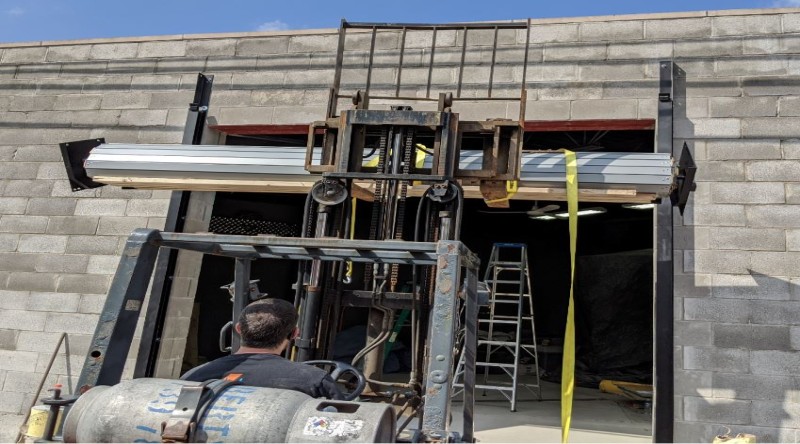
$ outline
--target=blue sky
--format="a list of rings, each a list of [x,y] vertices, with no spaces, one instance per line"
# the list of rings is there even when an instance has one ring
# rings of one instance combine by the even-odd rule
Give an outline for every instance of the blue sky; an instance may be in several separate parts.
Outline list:
[[[358,21],[437,23],[446,22],[620,14],[659,12],[800,6],[800,0],[732,0],[722,1],[700,0],[562,0],[558,1],[522,0],[466,1],[442,0],[292,0],[158,0],[123,1],[119,0],[0,0],[0,42],[13,42],[195,33],[237,32],[284,29],[336,28],[341,18]]]

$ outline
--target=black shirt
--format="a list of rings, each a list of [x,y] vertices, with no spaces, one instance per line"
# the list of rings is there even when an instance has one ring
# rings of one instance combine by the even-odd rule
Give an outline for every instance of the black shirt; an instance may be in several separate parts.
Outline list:
[[[202,382],[211,379],[221,379],[230,374],[242,374],[241,381],[243,385],[252,386],[293,390],[305,393],[315,398],[341,399],[342,395],[332,378],[322,369],[309,365],[294,362],[273,354],[256,353],[252,354],[235,354],[216,359],[189,371],[180,378],[184,380]]]

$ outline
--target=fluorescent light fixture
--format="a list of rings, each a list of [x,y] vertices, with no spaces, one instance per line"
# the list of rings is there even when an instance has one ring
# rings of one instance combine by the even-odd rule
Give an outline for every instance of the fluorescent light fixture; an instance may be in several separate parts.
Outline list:
[[[627,209],[640,210],[646,210],[651,209],[655,207],[655,204],[651,203],[646,203],[642,204],[623,204],[622,207]]]
[[[530,219],[541,220],[553,220],[557,219],[557,218],[551,215],[548,215],[546,214],[544,215],[530,216],[529,215]]]
[[[592,207],[594,208],[589,208],[577,211],[576,216],[587,216],[601,214],[606,213],[606,209],[602,207]],[[559,213],[555,213],[554,216],[560,218],[565,219],[569,217],[569,212],[561,212]]]

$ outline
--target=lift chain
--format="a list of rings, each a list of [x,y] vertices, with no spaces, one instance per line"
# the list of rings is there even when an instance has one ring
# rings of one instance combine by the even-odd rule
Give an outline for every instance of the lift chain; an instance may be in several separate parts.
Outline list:
[[[378,226],[382,209],[383,195],[382,197],[383,187],[383,180],[376,180],[373,198],[371,219],[369,235],[369,240],[376,240],[378,233]],[[388,128],[384,128],[381,133],[379,141],[378,152],[378,161],[377,170],[380,174],[384,170],[388,144],[389,132]],[[370,288],[373,277],[373,268],[372,264],[366,264],[364,276],[365,288]]]
[[[409,181],[404,179],[401,183],[400,193],[398,200],[395,225],[394,240],[403,240],[403,234],[406,204]],[[413,142],[414,140],[415,132],[413,128],[407,128],[405,135],[404,147],[403,168],[402,173],[406,175],[410,174],[411,169],[412,155],[415,151]],[[399,264],[392,264],[390,274],[390,291],[394,292],[398,281]]]

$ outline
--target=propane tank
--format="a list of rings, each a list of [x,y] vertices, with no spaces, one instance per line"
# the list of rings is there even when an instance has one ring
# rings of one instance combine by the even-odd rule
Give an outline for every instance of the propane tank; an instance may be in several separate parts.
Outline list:
[[[198,420],[195,441],[200,442],[243,442],[247,443],[266,442],[394,442],[396,425],[394,413],[388,404],[348,402],[312,398],[304,393],[289,390],[244,386],[231,386],[226,389],[211,403],[203,417]],[[169,419],[183,386],[200,385],[196,382],[150,378],[123,381],[115,386],[97,386],[83,394],[70,409],[63,427],[64,442],[161,442],[161,424]]]

